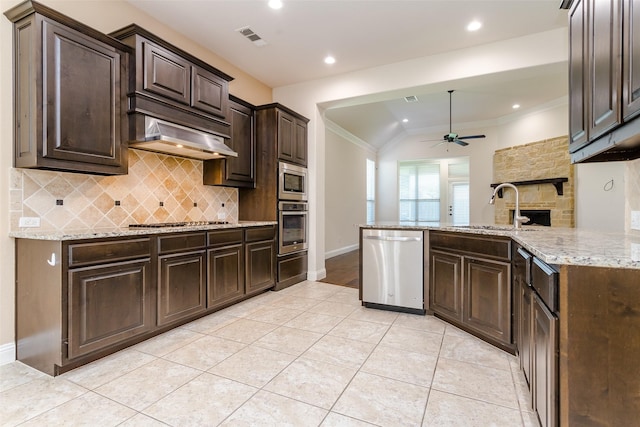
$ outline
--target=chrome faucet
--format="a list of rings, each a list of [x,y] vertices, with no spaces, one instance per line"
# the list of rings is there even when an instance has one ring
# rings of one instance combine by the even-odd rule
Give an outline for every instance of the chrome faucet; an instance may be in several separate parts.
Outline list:
[[[517,188],[514,184],[508,183],[502,183],[495,187],[491,198],[489,204],[495,204],[495,198],[499,190],[505,187],[512,188],[516,194],[515,209],[513,221],[515,229],[520,229],[523,223],[529,221],[528,217],[520,215],[519,202],[519,193]]]

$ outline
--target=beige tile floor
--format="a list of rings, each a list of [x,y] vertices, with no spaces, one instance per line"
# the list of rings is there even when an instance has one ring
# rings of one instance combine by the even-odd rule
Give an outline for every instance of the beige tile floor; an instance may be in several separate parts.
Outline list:
[[[468,334],[431,316],[420,316],[362,308],[358,299],[358,290],[319,282],[305,282],[278,292],[268,292],[198,320],[55,378],[49,377],[18,362],[0,366],[0,426],[77,426],[318,426],[538,426],[528,404],[528,394],[516,358],[483,342]]]

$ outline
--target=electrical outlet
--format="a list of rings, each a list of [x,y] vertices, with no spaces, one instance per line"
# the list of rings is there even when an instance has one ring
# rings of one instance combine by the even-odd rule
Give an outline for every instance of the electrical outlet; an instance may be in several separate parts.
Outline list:
[[[631,246],[631,257],[632,261],[640,261],[640,244],[636,243],[632,243]]]
[[[631,229],[638,230],[640,230],[640,211],[632,211],[631,214]]]
[[[38,217],[20,217],[19,220],[19,227],[27,228],[30,227],[40,227],[40,218]]]
[[[217,216],[218,216],[218,220],[225,220],[226,218],[226,213],[224,212],[219,212]]]

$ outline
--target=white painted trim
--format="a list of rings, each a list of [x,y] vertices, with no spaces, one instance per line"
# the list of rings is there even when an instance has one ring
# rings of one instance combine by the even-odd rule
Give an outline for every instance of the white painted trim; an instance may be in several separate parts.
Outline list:
[[[341,248],[326,252],[325,253],[325,260],[330,258],[344,254],[350,252],[359,248],[359,244],[354,244],[352,245],[346,246]]]
[[[325,125],[325,128],[340,136],[346,140],[368,151],[372,154],[377,154],[378,149],[372,145],[361,139],[332,121],[325,117],[324,121]]]
[[[16,348],[15,343],[11,342],[13,343],[8,343],[0,346],[0,365],[7,364],[16,361]]]
[[[308,271],[307,276],[307,280],[310,281],[318,281],[323,279],[326,278],[326,270],[327,269],[323,268],[321,270],[313,271]]]

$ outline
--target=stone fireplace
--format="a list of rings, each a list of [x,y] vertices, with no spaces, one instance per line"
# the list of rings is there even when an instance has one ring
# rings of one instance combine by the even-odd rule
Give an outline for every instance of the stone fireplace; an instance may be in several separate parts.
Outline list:
[[[518,185],[518,190],[520,194],[520,208],[525,216],[535,217],[534,224],[545,225],[540,221],[545,221],[547,216],[551,227],[575,227],[574,196],[574,167],[571,163],[568,148],[568,137],[564,136],[513,147],[496,151],[494,155],[493,170],[494,183],[515,182],[561,178],[568,178],[567,182],[562,183],[561,187],[548,183],[526,184]],[[496,198],[495,209],[495,224],[511,224],[515,207],[515,192],[508,188],[503,191],[503,198]],[[530,215],[526,215],[527,211],[532,211]]]

